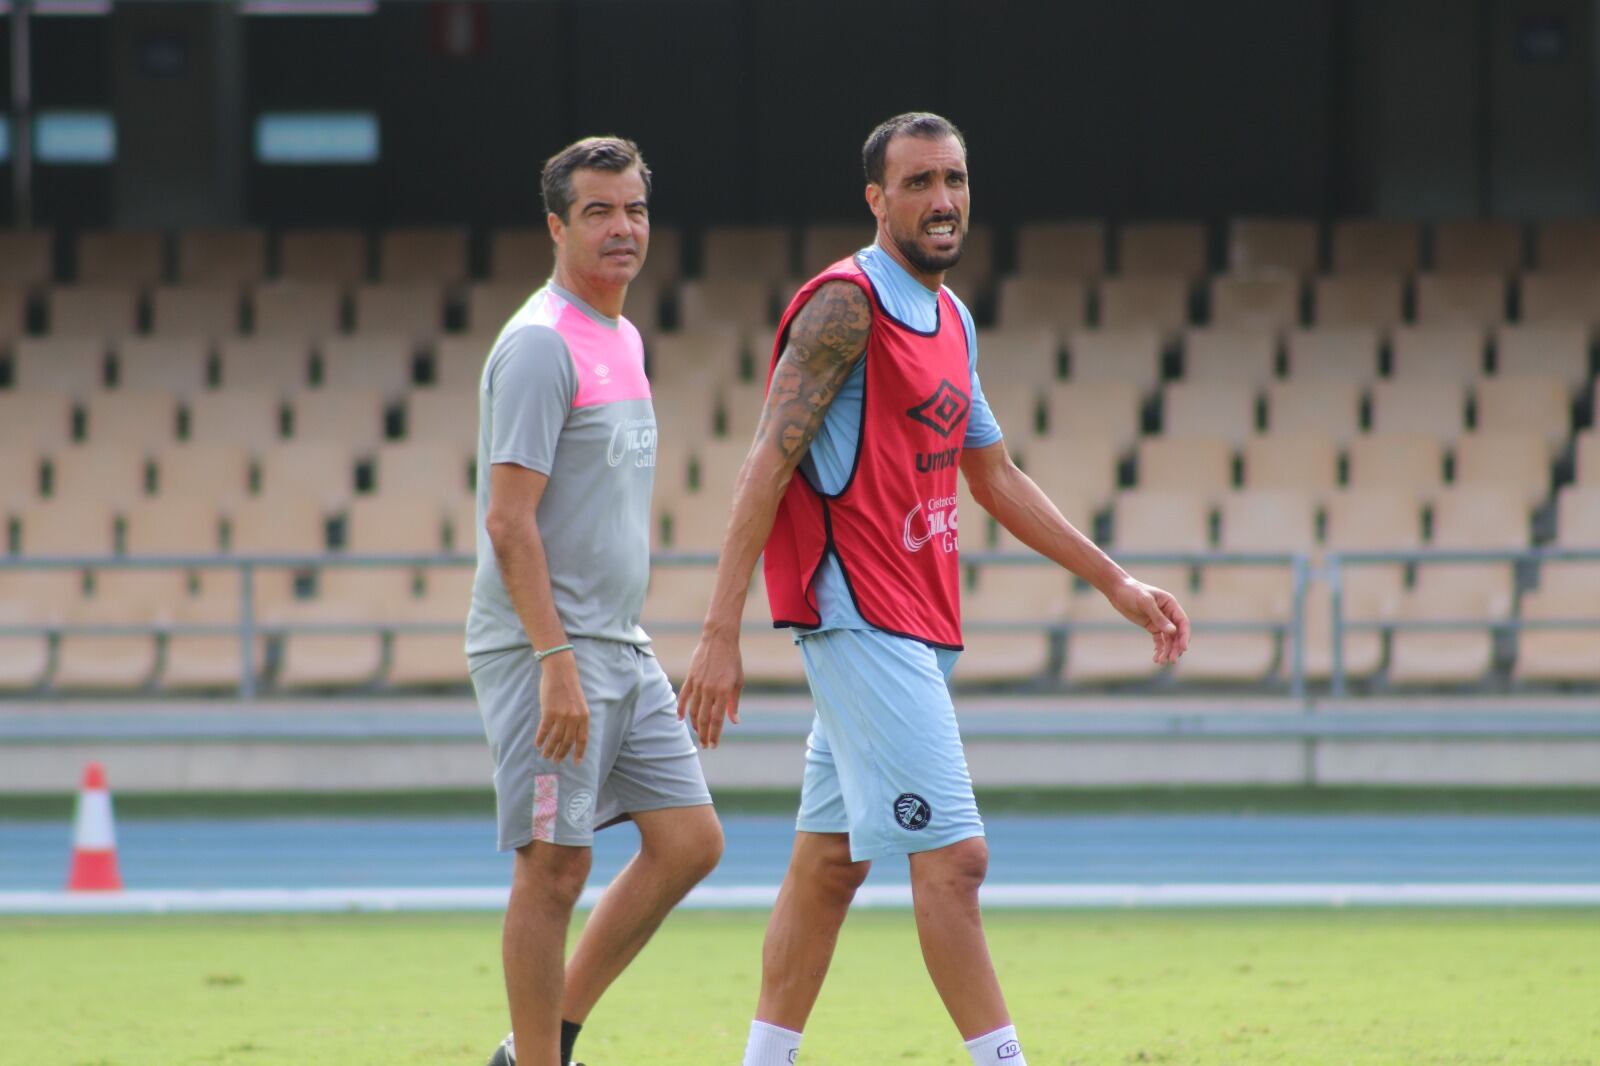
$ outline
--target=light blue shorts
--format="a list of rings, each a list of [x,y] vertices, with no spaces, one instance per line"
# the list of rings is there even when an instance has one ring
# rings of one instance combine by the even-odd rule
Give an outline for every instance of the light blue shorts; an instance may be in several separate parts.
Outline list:
[[[934,850],[983,833],[947,681],[959,654],[875,630],[836,629],[807,635],[798,641],[816,710],[808,747],[797,830],[809,832],[848,833],[853,861]]]

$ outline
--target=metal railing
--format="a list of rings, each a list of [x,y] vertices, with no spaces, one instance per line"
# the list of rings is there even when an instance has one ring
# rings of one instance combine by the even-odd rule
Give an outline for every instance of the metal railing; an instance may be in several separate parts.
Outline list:
[[[235,623],[184,623],[160,621],[125,624],[67,623],[0,624],[0,636],[77,635],[237,635],[241,651],[240,698],[253,698],[259,689],[254,650],[258,638],[296,633],[333,635],[423,633],[436,634],[461,633],[463,623],[389,620],[326,622],[258,619],[253,578],[260,569],[314,571],[337,568],[415,569],[475,566],[475,556],[458,554],[368,555],[329,553],[306,555],[224,555],[0,557],[0,570],[236,570],[239,583],[239,616]],[[1529,563],[1600,560],[1600,549],[1544,549],[1516,551],[1327,552],[1320,568],[1302,553],[1120,552],[1116,558],[1135,572],[1144,565],[1282,567],[1290,570],[1291,610],[1288,619],[1198,621],[1204,632],[1267,633],[1290,639],[1289,684],[1292,698],[1310,707],[1305,664],[1306,602],[1310,582],[1320,578],[1330,582],[1332,651],[1330,689],[1335,697],[1347,694],[1343,635],[1359,631],[1575,629],[1600,627],[1600,611],[1588,618],[1530,621],[1514,616],[1479,620],[1347,619],[1344,615],[1343,575],[1350,566],[1439,563]],[[1073,632],[1125,632],[1127,621],[1062,619],[1047,621],[968,621],[971,631],[1042,632],[1070,637]],[[1054,567],[1036,553],[966,552],[962,565]],[[652,556],[653,567],[712,567],[719,557],[714,553],[664,552]],[[651,628],[665,632],[698,629],[697,621],[647,621]],[[1182,600],[1187,589],[1172,589]]]

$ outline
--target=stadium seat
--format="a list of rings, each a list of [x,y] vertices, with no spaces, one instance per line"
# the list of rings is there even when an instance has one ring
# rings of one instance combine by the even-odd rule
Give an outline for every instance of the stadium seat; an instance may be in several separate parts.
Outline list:
[[[1507,287],[1504,275],[1496,273],[1433,274],[1421,274],[1416,280],[1416,296],[1415,319],[1420,325],[1451,324],[1468,324],[1491,327],[1507,319]]]
[[[80,284],[149,287],[160,283],[165,277],[165,239],[160,231],[118,230],[114,231],[86,231],[79,234],[76,246],[76,279]]]
[[[202,394],[190,399],[187,405],[189,442],[209,447],[237,445],[252,452],[257,452],[277,442],[282,435],[283,405],[277,392],[236,389]]]
[[[1444,443],[1437,434],[1419,431],[1368,433],[1354,438],[1348,444],[1348,484],[1353,488],[1402,490],[1420,494],[1424,499],[1439,489],[1443,481]]]
[[[758,684],[802,685],[806,680],[801,653],[794,643],[792,630],[774,628],[763,575],[758,567],[748,590],[742,618],[743,626],[740,642],[742,665],[747,682]],[[708,570],[701,570],[702,579],[710,585],[714,575]]]
[[[978,298],[987,294],[994,278],[996,234],[991,226],[981,223],[971,223],[963,242],[961,262],[947,275],[946,285],[954,290],[971,309]]]
[[[128,286],[104,283],[59,287],[50,290],[47,299],[50,336],[54,338],[89,338],[106,342],[138,331],[140,298],[137,290]]]
[[[477,501],[476,494],[456,499],[446,510],[446,527],[449,550],[457,554],[470,555],[474,553],[476,546],[476,511]]]
[[[1485,372],[1485,336],[1482,327],[1466,324],[1398,326],[1391,336],[1391,376],[1398,380],[1447,383],[1453,386],[1468,386]]]
[[[1164,342],[1174,340],[1189,323],[1189,281],[1183,277],[1146,274],[1133,277],[1107,278],[1100,284],[1098,323],[1103,331],[1123,327],[1155,327]]]
[[[1257,275],[1263,273],[1283,273],[1298,279],[1317,273],[1320,261],[1318,225],[1312,220],[1295,219],[1237,218],[1230,221],[1228,237],[1228,271],[1235,275]]]
[[[1089,591],[1073,598],[1071,621],[1111,627],[1107,629],[1079,629],[1068,633],[1064,677],[1070,685],[1092,685],[1149,678],[1159,670],[1153,660],[1152,637],[1124,619],[1098,592]],[[1186,491],[1171,492],[1139,490],[1119,494],[1113,506],[1114,544],[1119,555],[1131,552],[1202,551],[1209,549],[1207,500],[1204,496]],[[1128,567],[1135,577],[1168,590],[1182,599],[1188,592],[1188,566],[1169,564],[1129,563]]]
[[[1074,525],[1087,532],[1092,532],[1094,513],[1108,506],[1116,489],[1118,448],[1108,435],[1091,432],[1083,435],[1059,434],[1031,443],[1023,457],[1026,461],[1019,464]]]
[[[125,504],[145,494],[147,461],[144,446],[119,441],[115,443],[85,444],[56,451],[50,458],[52,498],[68,500],[102,499],[117,504]]]
[[[653,382],[663,378],[695,377],[698,371],[707,371],[717,380],[739,378],[743,358],[743,339],[740,331],[732,326],[714,330],[662,333],[654,339],[648,353]],[[758,375],[764,379],[764,362]]]
[[[354,328],[357,333],[376,333],[388,335],[405,335],[416,341],[428,341],[443,331],[445,297],[439,285],[423,282],[366,284],[357,288],[354,295]]]
[[[1346,326],[1291,331],[1286,338],[1286,357],[1287,375],[1291,380],[1320,382],[1342,380],[1365,384],[1377,378],[1379,337],[1377,329],[1369,326]]]
[[[1024,377],[1013,377],[996,369],[994,384],[984,384],[984,398],[1006,441],[1015,449],[1027,447],[1030,441],[1042,433],[1042,406],[1040,389]]]
[[[1508,563],[1424,563],[1417,565],[1415,583],[1402,600],[1398,618],[1419,621],[1484,622],[1485,629],[1435,631],[1398,629],[1393,633],[1388,678],[1393,685],[1448,685],[1480,681],[1493,666],[1493,636],[1487,624],[1509,618],[1513,597],[1512,566]],[[1528,544],[1528,515],[1515,494],[1488,488],[1455,488],[1435,497],[1432,546],[1439,549],[1520,549]]]
[[[1015,235],[1016,267],[1022,277],[1059,278],[1082,282],[1094,282],[1107,272],[1106,254],[1107,234],[1104,223],[1091,220],[1084,221],[1040,222],[1019,225]]]
[[[1335,445],[1342,445],[1360,432],[1361,387],[1356,381],[1334,379],[1318,380],[1302,378],[1290,381],[1269,382],[1266,392],[1266,415],[1268,431],[1273,437],[1303,434],[1325,435],[1331,437]]]
[[[1338,471],[1338,439],[1333,434],[1307,429],[1255,437],[1245,442],[1243,452],[1243,483],[1251,491],[1297,489],[1321,495],[1333,491],[1336,486]]]
[[[225,341],[219,347],[219,370],[221,391],[251,391],[270,392],[281,396],[309,387],[311,371],[311,347],[309,342],[302,339],[270,337],[251,337]]]
[[[1002,330],[1045,328],[1062,337],[1084,328],[1087,320],[1088,288],[1084,282],[1064,276],[1038,275],[1004,277],[998,286],[996,323]]]
[[[735,278],[754,279],[773,284],[786,282],[794,273],[791,255],[790,231],[784,226],[713,226],[703,231],[701,237],[701,275],[708,278]]]
[[[1256,388],[1252,385],[1220,381],[1185,381],[1169,382],[1163,390],[1163,435],[1168,438],[1222,438],[1236,448],[1256,432]]]
[[[467,293],[467,327],[473,334],[492,342],[511,316],[523,306],[537,287],[537,283],[496,280],[471,284]],[[481,354],[487,354],[486,346]]]
[[[12,387],[18,392],[53,392],[76,396],[85,396],[105,388],[108,380],[107,354],[105,344],[97,338],[51,338],[25,338],[17,342],[12,359]]]
[[[73,439],[73,401],[69,394],[56,391],[0,391],[0,425],[5,426],[5,444],[10,447],[32,447],[42,451],[64,446]]]
[[[181,231],[177,237],[177,278],[182,285],[226,286],[233,287],[256,285],[264,279],[266,271],[266,231],[256,228],[223,228],[219,229],[192,229]]]
[[[0,354],[8,350],[11,344],[26,333],[29,296],[23,289],[0,285]]]
[[[702,369],[699,373],[670,372],[652,380],[653,405],[656,416],[659,440],[681,446],[694,446],[712,436],[717,404],[717,377]]]
[[[258,286],[253,295],[253,334],[258,337],[270,337],[288,340],[313,341],[337,334],[343,331],[344,297],[338,286],[328,283],[285,281]]]
[[[1156,276],[1161,277],[1178,276],[1193,280],[1205,276],[1209,271],[1206,228],[1202,222],[1152,222],[1122,225],[1117,232],[1117,270],[1122,277]]]
[[[1454,462],[1454,485],[1498,487],[1516,494],[1524,506],[1531,509],[1549,496],[1551,484],[1551,469],[1548,448],[1543,435],[1533,430],[1481,431],[1464,435],[1456,442]]]
[[[1326,502],[1326,549],[1333,551],[1405,552],[1421,548],[1421,511],[1412,493],[1383,488],[1374,489],[1352,488],[1331,495]],[[1395,563],[1347,564],[1342,571],[1342,610],[1345,620],[1366,623],[1388,621],[1398,613],[1404,593],[1404,564]],[[1331,672],[1331,591],[1321,583],[1313,586],[1306,620],[1316,628],[1307,634],[1306,659],[1308,677],[1322,677]],[[1347,631],[1344,638],[1344,666],[1347,677],[1364,678],[1374,676],[1383,666],[1383,639],[1377,630]]]
[[[1579,485],[1592,486],[1600,485],[1600,430],[1592,429],[1577,435],[1575,447],[1575,480]]]
[[[1479,382],[1476,389],[1477,428],[1480,432],[1529,431],[1541,434],[1553,459],[1566,445],[1572,432],[1572,407],[1565,382],[1557,377],[1527,377],[1491,378]]]
[[[1028,681],[1042,678],[1050,664],[1051,639],[1042,627],[1065,620],[1071,600],[1071,577],[1049,561],[1023,565],[985,564],[976,568],[976,585],[962,596],[963,641],[966,647],[960,662],[960,676],[963,681],[990,683]],[[1027,623],[1037,625],[1038,629],[986,629],[985,624]]]
[[[1188,436],[1184,437],[1149,437],[1139,440],[1137,464],[1139,489],[1146,490],[1187,491],[1215,498],[1233,485],[1233,444],[1232,436]]]
[[[1600,273],[1600,218],[1553,220],[1539,224],[1536,229],[1536,254],[1540,270],[1570,270]]]
[[[422,594],[407,602],[400,615],[400,621],[449,625],[453,631],[438,633],[395,633],[392,638],[390,661],[385,680],[389,687],[415,688],[465,684],[469,677],[461,630],[470,605],[474,572],[473,566],[425,567]]]
[[[404,395],[412,387],[417,359],[416,343],[410,334],[369,332],[350,336],[328,338],[320,344],[317,363],[320,367],[320,388],[337,390],[368,390],[380,393],[387,399],[394,400]]]
[[[289,404],[291,415],[291,437],[298,441],[339,442],[360,451],[369,450],[384,438],[387,401],[381,392],[369,389],[322,389],[302,392],[292,397]]]
[[[763,383],[725,380],[718,386],[717,405],[723,430],[721,435],[732,439],[748,449],[758,426],[764,407],[766,391]]]
[[[14,445],[8,442],[0,446],[0,524],[4,523],[5,517],[13,507],[31,504],[41,496],[43,454],[29,443]]]
[[[444,442],[466,452],[475,452],[478,440],[479,395],[475,389],[441,388],[413,391],[406,400],[406,438],[414,442]]]
[[[653,503],[662,506],[673,504],[689,491],[689,472],[692,450],[688,434],[682,432],[662,433],[658,414],[658,431],[653,491]],[[659,523],[654,532],[659,536]]]
[[[178,407],[176,398],[169,393],[121,391],[92,395],[85,402],[85,440],[98,445],[112,444],[135,448],[155,448],[176,440],[178,427]]]
[[[503,283],[523,289],[525,295],[543,284],[552,275],[554,264],[554,244],[547,227],[542,225],[528,228],[497,229],[491,234],[489,246],[489,276],[496,284]]]
[[[715,551],[720,548],[729,515],[736,476],[749,450],[750,443],[748,439],[705,440],[695,449],[699,476],[697,490],[683,496],[672,511],[672,549],[679,551]]]
[[[622,314],[636,327],[647,346],[653,337],[659,333],[661,327],[663,302],[662,285],[653,279],[639,278],[629,285]]]
[[[1153,391],[1160,379],[1162,339],[1158,327],[1147,325],[1079,331],[1068,338],[1069,378],[1074,385],[1089,383],[1132,383],[1142,392]]]
[[[199,284],[156,288],[152,295],[152,333],[162,337],[176,337],[218,341],[237,335],[241,326],[241,301],[239,289],[229,285],[203,283]]]
[[[331,284],[338,287],[349,287],[367,280],[369,273],[367,236],[359,230],[339,228],[284,231],[280,236],[278,254],[278,277],[289,281]]]
[[[496,339],[494,333],[451,336],[440,337],[432,348],[433,388],[438,391],[475,392],[480,383],[487,359]]]
[[[1567,272],[1545,271],[1525,275],[1520,282],[1520,317],[1523,322],[1580,322],[1591,330],[1600,325],[1600,265],[1586,272]]]
[[[1045,397],[1046,424],[1049,435],[1055,438],[1078,438],[1099,437],[1105,440],[1119,453],[1131,447],[1140,433],[1141,385],[1133,381],[1075,379],[1051,385]]]
[[[1582,683],[1600,681],[1600,622],[1595,621],[1594,604],[1600,601],[1600,560],[1588,561],[1552,561],[1541,564],[1539,587],[1522,595],[1519,614],[1526,621],[1587,621],[1589,625],[1570,628],[1526,628],[1520,631],[1518,653],[1512,677],[1518,681]],[[1600,549],[1600,489],[1592,486],[1566,486],[1557,498],[1556,548]]]
[[[1524,233],[1520,223],[1503,220],[1444,220],[1433,225],[1433,270],[1444,272],[1466,272],[1479,271],[1511,274],[1521,270],[1524,264]]]
[[[262,495],[240,500],[225,511],[229,551],[235,555],[298,556],[323,554],[327,549],[327,506],[319,493],[304,493],[281,477],[270,480],[264,472]],[[266,617],[263,613],[281,608],[297,599],[297,585],[302,571],[292,567],[257,567],[252,584],[257,622]],[[284,458],[319,458],[294,446],[284,446]],[[228,586],[218,584],[213,591],[226,595]],[[326,452],[320,458],[333,459],[334,455]]]
[[[1590,377],[1589,329],[1579,322],[1545,322],[1502,325],[1496,332],[1495,371],[1498,377],[1550,376],[1564,380],[1574,396],[1580,394]]]
[[[410,441],[402,443],[388,443],[379,447],[375,465],[375,493],[381,498],[400,497],[437,502],[443,506],[471,493],[470,477],[471,450],[456,443],[444,441]]]
[[[1334,274],[1361,274],[1375,271],[1396,274],[1412,274],[1419,268],[1419,230],[1417,224],[1409,222],[1349,219],[1334,222],[1331,235],[1331,266]]]
[[[52,283],[56,277],[54,262],[54,233],[48,229],[14,230],[0,230],[0,285],[28,292],[42,288]]]
[[[1419,433],[1430,434],[1447,444],[1465,430],[1466,384],[1440,380],[1383,380],[1374,384],[1371,393],[1371,427],[1374,434]]]
[[[1297,327],[1301,320],[1301,283],[1298,277],[1285,274],[1255,274],[1247,276],[1223,276],[1212,279],[1210,293],[1210,322],[1217,327],[1267,330],[1276,333]]]
[[[980,381],[994,381],[1002,377],[1036,386],[1046,385],[1056,378],[1059,366],[1061,345],[1059,334],[1048,328],[1035,326],[1030,328],[1002,329],[986,329],[977,331]]]
[[[1318,328],[1341,327],[1368,327],[1385,332],[1403,320],[1405,281],[1400,274],[1374,273],[1351,273],[1316,278],[1313,291],[1313,321]]]
[[[774,322],[773,293],[771,285],[763,279],[720,276],[682,282],[678,289],[679,325],[683,330],[702,331],[731,327],[748,331],[769,329]]]
[[[355,491],[354,458],[351,445],[325,439],[317,441],[288,441],[277,444],[262,452],[259,461],[261,495],[265,498],[290,496],[314,499],[321,508],[332,510],[350,498]]]
[[[113,359],[118,390],[147,393],[166,392],[185,397],[201,393],[209,387],[210,369],[210,354],[206,342],[196,338],[175,339],[171,337],[152,338],[126,337],[117,346]]]
[[[188,443],[169,445],[155,455],[156,494],[163,499],[204,497],[230,505],[249,493],[251,462],[249,453],[243,444],[194,441],[193,437]]]
[[[874,227],[868,222],[853,222],[845,224],[815,224],[804,227],[801,232],[801,276],[807,280],[832,264],[873,243],[875,238]]]
[[[1191,329],[1186,334],[1183,354],[1185,383],[1213,382],[1262,387],[1275,377],[1278,345],[1275,333],[1264,327],[1237,326]]]
[[[379,236],[379,278],[386,283],[414,283],[435,286],[455,286],[464,282],[468,275],[468,234],[464,228],[437,227],[433,228],[401,228],[384,231]]]

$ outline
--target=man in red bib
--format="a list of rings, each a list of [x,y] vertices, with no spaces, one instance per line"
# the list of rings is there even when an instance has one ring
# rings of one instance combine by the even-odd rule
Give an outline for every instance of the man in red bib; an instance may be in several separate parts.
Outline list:
[[[1173,595],[1133,579],[1072,526],[1010,459],[982,394],[972,318],[942,280],[960,256],[969,210],[965,145],[957,128],[938,116],[912,112],[874,129],[863,149],[867,201],[878,223],[875,243],[802,286],[780,324],[761,423],[739,477],[705,626],[678,701],[705,746],[716,746],[726,717],[735,722],[742,681],[738,636],[746,588],[760,556],[776,625],[794,627],[816,706],[792,861],[767,931],[760,999],[744,1066],[788,1066],[798,1062],[800,1040],[851,900],[874,859],[908,855],[919,934],[928,971],[974,1062],[984,1066],[1027,1066],[986,946],[977,902],[988,855],[947,685],[960,647],[957,469],[966,477],[974,499],[1023,542],[1094,585],[1125,617],[1152,633],[1156,662],[1173,663],[1188,646],[1189,622]]]

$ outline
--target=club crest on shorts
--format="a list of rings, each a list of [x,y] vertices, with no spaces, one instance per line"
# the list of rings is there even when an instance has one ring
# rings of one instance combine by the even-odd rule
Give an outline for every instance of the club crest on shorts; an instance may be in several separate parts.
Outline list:
[[[893,806],[896,821],[903,829],[914,832],[926,828],[930,821],[932,812],[931,807],[924,798],[915,793],[901,793],[895,800]]]
[[[566,820],[573,826],[582,828],[594,805],[594,794],[586,789],[576,792],[567,800],[564,810]]]

